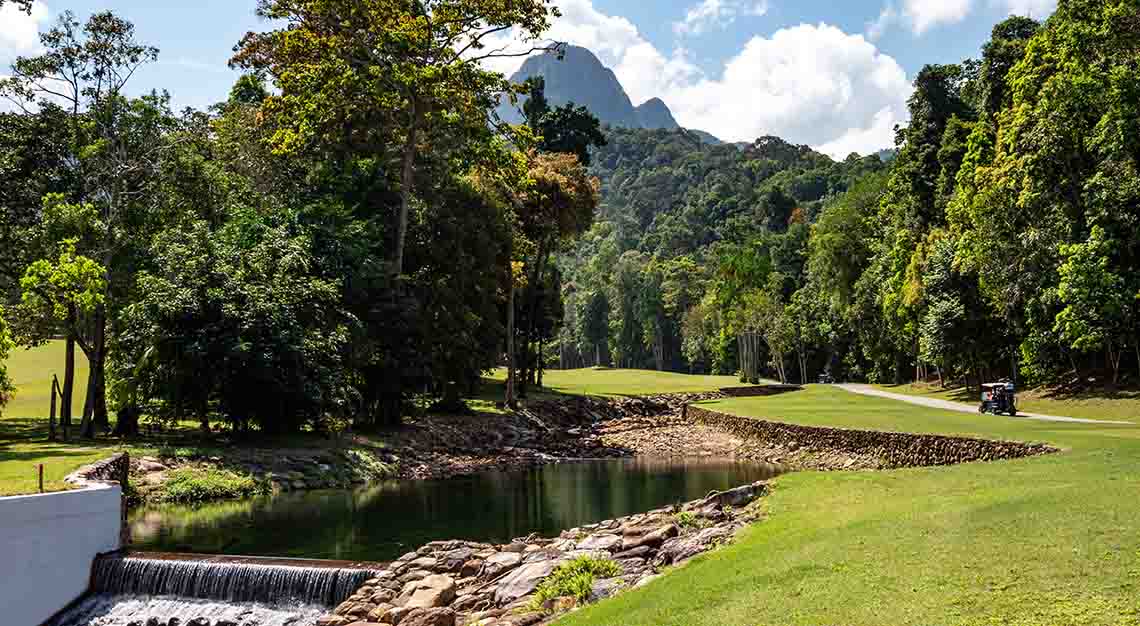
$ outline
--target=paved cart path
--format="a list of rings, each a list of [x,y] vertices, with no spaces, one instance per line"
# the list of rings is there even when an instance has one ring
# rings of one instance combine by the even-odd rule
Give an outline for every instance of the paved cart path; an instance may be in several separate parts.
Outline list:
[[[977,413],[977,405],[968,404],[940,399],[908,395],[885,391],[866,384],[841,384],[837,386],[849,392],[870,396],[881,397],[933,408],[970,413]],[[1133,422],[1100,420],[1019,412],[1016,416],[1009,419],[1027,419],[1052,422],[1100,424],[1112,424],[1129,425]]]

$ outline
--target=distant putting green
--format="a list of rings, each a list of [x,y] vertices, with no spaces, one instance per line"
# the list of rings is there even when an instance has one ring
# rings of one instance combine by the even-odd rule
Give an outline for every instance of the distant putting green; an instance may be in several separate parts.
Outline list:
[[[570,370],[545,370],[544,375],[544,389],[564,394],[604,396],[620,396],[674,393],[692,393],[713,391],[726,387],[742,385],[736,376],[698,376],[649,370],[614,369],[599,367]],[[493,372],[492,379],[506,380],[506,370],[501,368]]]
[[[740,415],[802,424],[901,431],[949,433],[1003,439],[1049,442],[1065,449],[1064,453],[1014,461],[877,472],[794,473],[776,479],[773,493],[762,502],[768,519],[747,529],[735,544],[700,558],[651,584],[566,617],[559,625],[874,625],[1061,626],[1083,624],[1140,625],[1140,427],[1049,423],[935,410],[886,399],[857,396],[835,388],[811,387],[804,391],[766,398],[741,398],[708,403],[711,408]]]

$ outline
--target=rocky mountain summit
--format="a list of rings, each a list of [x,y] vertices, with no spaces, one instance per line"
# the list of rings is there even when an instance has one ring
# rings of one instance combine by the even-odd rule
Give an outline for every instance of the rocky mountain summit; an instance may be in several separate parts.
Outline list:
[[[554,53],[541,54],[528,58],[519,70],[509,77],[512,83],[520,84],[532,77],[541,76],[545,79],[546,97],[552,106],[561,106],[571,102],[580,106],[584,106],[604,124],[618,127],[675,130],[681,128],[666,103],[660,97],[654,97],[636,107],[614,72],[603,64],[591,50],[577,46],[567,46],[561,59]],[[498,107],[497,111],[501,119],[516,124],[523,122],[520,102],[517,107],[505,102]],[[706,143],[721,143],[718,139],[702,131],[695,131]]]

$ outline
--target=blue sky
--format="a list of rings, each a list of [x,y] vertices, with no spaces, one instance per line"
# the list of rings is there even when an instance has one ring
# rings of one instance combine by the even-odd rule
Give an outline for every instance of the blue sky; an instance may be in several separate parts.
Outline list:
[[[807,143],[839,158],[851,151],[869,152],[890,145],[891,127],[906,120],[905,103],[913,77],[924,64],[955,62],[978,53],[993,24],[1012,13],[1047,17],[1057,0],[554,0],[564,13],[549,35],[591,48],[615,71],[636,105],[654,95],[663,98],[683,125],[707,130],[727,140],[749,140],[763,134],[776,134],[798,143]],[[67,8],[82,16],[109,8],[137,24],[138,38],[161,48],[160,62],[140,73],[133,82],[134,90],[168,89],[177,106],[204,107],[224,97],[236,75],[225,67],[233,46],[245,31],[265,28],[253,13],[255,0],[38,0],[31,18],[16,13],[11,5],[0,9],[0,76],[15,55],[35,52],[35,33]],[[495,66],[508,74],[519,62],[514,61]]]

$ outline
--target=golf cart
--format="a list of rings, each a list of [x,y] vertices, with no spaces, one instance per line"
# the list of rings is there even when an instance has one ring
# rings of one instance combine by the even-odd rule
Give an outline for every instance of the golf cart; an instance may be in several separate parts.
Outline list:
[[[1012,382],[990,383],[982,385],[981,404],[978,409],[979,413],[1006,414],[1013,416],[1017,415],[1015,388]]]

